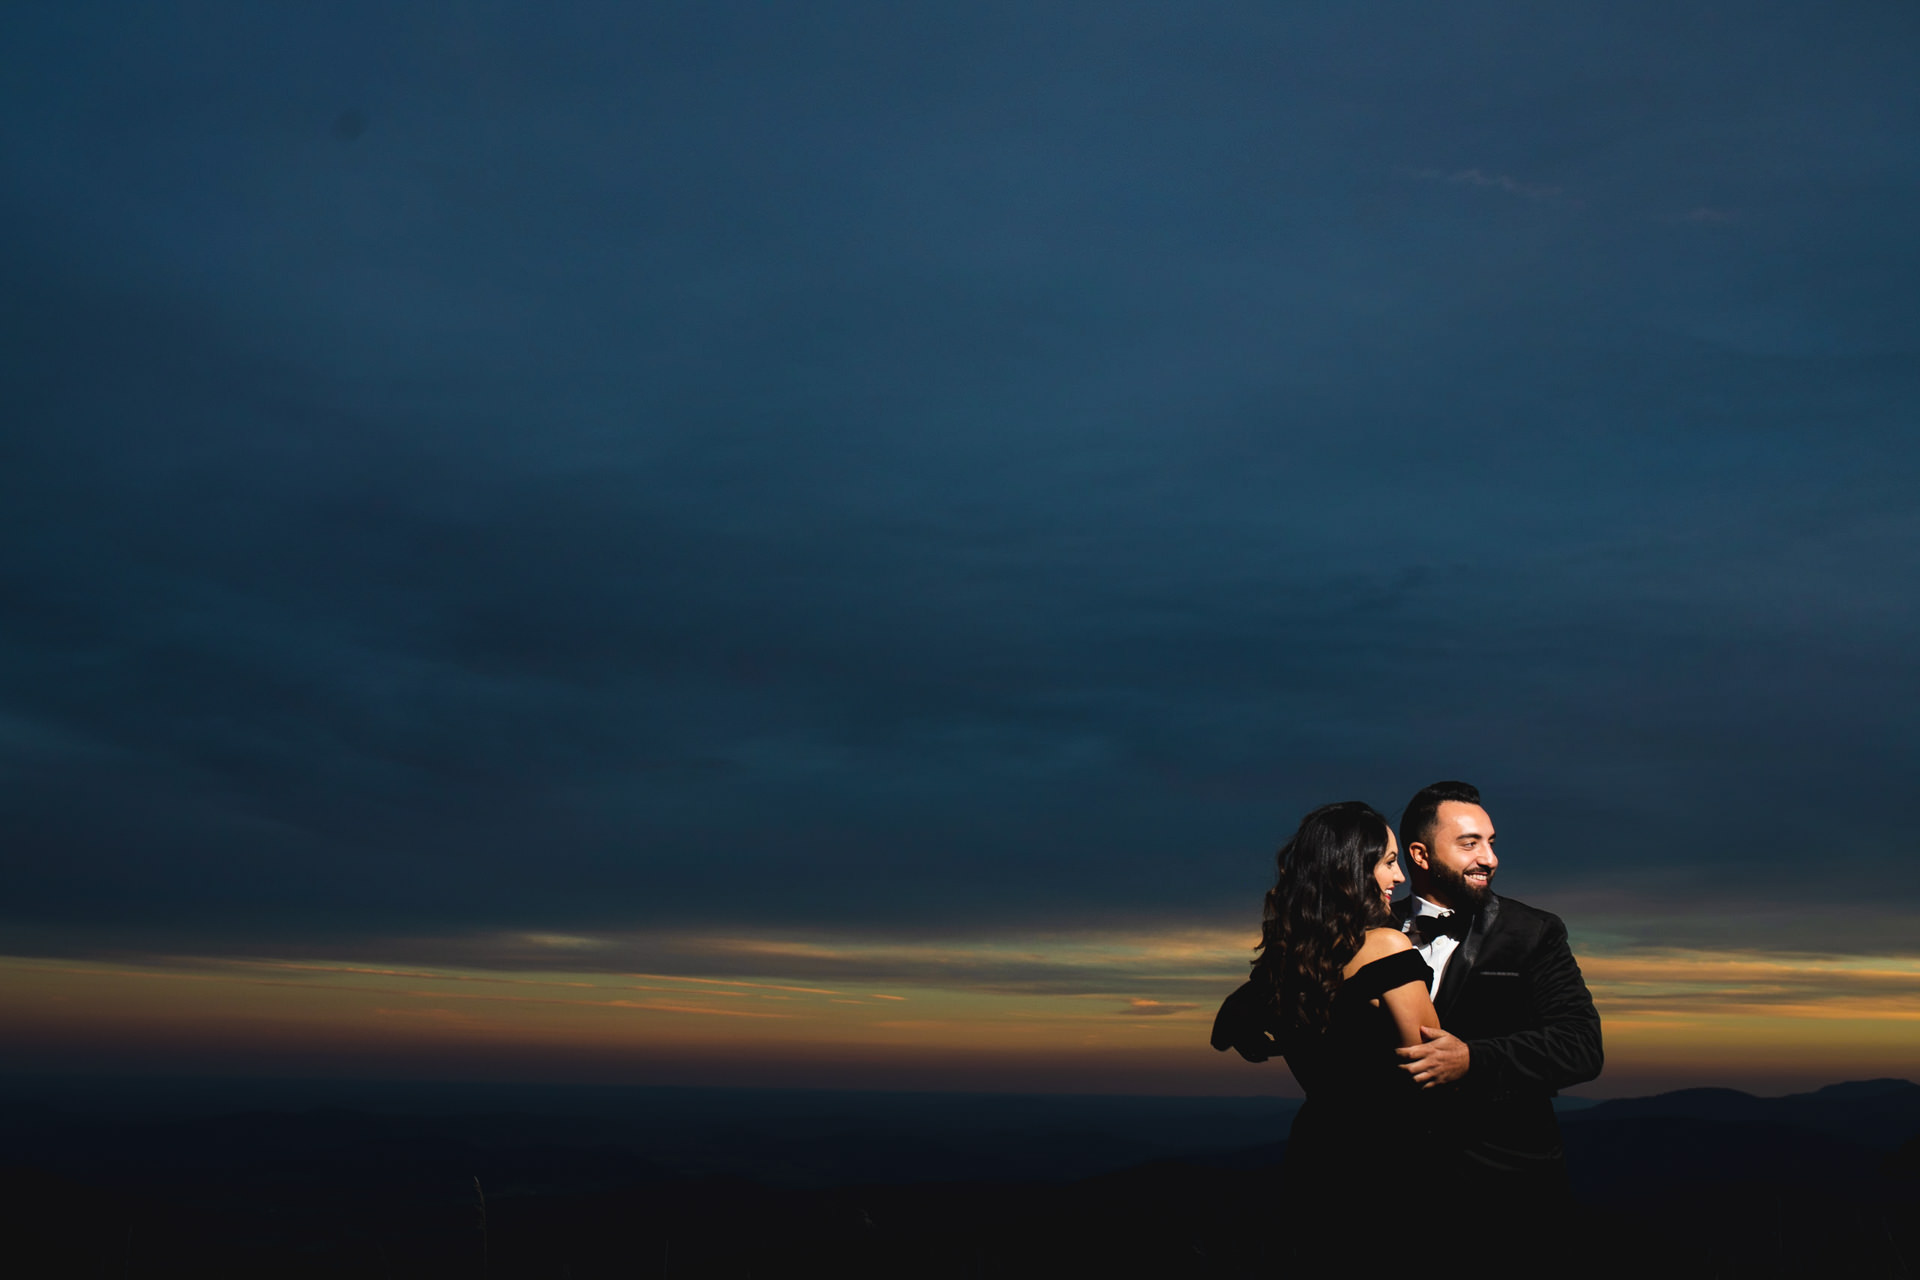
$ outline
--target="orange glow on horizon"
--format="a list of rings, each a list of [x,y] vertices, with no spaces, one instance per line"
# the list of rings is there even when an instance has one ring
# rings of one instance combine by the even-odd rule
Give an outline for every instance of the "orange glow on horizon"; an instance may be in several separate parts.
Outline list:
[[[1206,1046],[1212,1011],[1245,971],[1250,939],[1236,930],[1195,930],[928,942],[702,936],[647,940],[651,965],[546,969],[528,960],[565,964],[635,958],[613,943],[527,934],[545,956],[509,950],[513,968],[488,966],[484,941],[458,965],[293,958],[151,957],[132,962],[0,957],[0,1038],[15,1058],[111,1058],[125,1064],[209,1055],[223,1062],[320,1063],[377,1074],[430,1063],[497,1075],[737,1083],[846,1082],[849,1087],[952,1087],[1243,1094],[1295,1092],[1284,1066],[1254,1067]],[[1609,1073],[1583,1093],[1643,1092],[1647,1081],[1737,1085],[1786,1078],[1817,1083],[1869,1075],[1913,1075],[1920,1064],[1920,958],[1891,956],[1808,957],[1694,950],[1584,954],[1581,961],[1605,1021]]]

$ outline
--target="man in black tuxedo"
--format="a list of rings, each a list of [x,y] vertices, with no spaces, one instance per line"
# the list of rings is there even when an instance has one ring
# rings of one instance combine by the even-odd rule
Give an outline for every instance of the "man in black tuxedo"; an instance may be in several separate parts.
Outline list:
[[[1443,1029],[1423,1029],[1423,1045],[1397,1050],[1414,1081],[1432,1094],[1434,1176],[1458,1180],[1462,1190],[1494,1192],[1492,1201],[1509,1213],[1566,1200],[1568,1179],[1551,1099],[1560,1089],[1597,1078],[1603,1063],[1600,1021],[1559,917],[1491,892],[1498,863],[1493,825],[1474,786],[1441,781],[1416,793],[1403,814],[1399,835],[1410,865],[1412,894],[1396,907],[1396,918],[1436,974],[1432,995]]]

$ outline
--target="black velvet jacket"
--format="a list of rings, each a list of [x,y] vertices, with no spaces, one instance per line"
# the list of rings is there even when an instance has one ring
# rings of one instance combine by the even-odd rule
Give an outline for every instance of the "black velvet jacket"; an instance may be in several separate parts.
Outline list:
[[[1554,1180],[1564,1177],[1559,1132],[1550,1100],[1560,1089],[1596,1078],[1604,1065],[1600,1021],[1559,917],[1512,899],[1491,895],[1445,968],[1434,1003],[1443,1028],[1469,1044],[1469,1074],[1455,1086],[1435,1090],[1434,1125],[1439,1134],[1462,1153],[1468,1174],[1541,1175]],[[1396,913],[1403,922],[1410,911],[1404,902]]]

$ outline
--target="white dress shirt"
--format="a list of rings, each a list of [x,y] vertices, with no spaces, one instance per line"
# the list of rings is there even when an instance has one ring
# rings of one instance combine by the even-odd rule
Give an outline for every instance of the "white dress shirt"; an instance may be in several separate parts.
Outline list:
[[[1417,944],[1415,948],[1433,971],[1429,998],[1436,997],[1447,963],[1459,945],[1459,940],[1443,934],[1432,938],[1423,944]],[[1406,931],[1410,932],[1413,919],[1420,916],[1447,916],[1453,912],[1416,895],[1412,899],[1413,909],[1406,923]]]

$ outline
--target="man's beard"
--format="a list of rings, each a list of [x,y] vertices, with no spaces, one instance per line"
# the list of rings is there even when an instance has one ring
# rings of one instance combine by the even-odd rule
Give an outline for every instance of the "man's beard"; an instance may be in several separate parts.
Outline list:
[[[1430,865],[1429,872],[1434,883],[1442,889],[1453,903],[1455,909],[1477,914],[1484,906],[1491,894],[1492,872],[1488,872],[1488,882],[1486,887],[1477,886],[1469,882],[1463,874],[1434,860]]]

